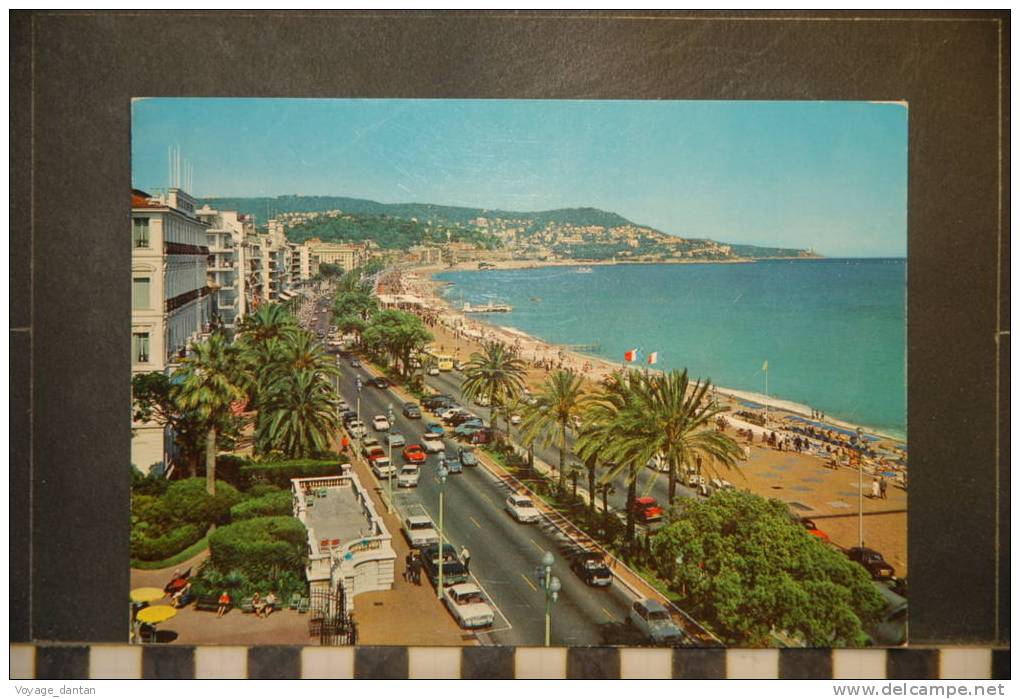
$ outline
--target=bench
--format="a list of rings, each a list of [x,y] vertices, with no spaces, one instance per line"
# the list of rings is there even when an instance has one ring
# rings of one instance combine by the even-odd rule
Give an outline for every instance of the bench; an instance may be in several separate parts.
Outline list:
[[[196,601],[195,606],[195,611],[217,611],[219,608],[219,595],[206,595],[204,596],[199,596]],[[227,605],[228,611],[233,606],[231,605]]]

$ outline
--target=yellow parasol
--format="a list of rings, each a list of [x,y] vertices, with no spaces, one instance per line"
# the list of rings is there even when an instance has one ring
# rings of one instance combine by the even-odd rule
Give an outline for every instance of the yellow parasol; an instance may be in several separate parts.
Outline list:
[[[172,618],[177,615],[177,610],[171,606],[163,605],[156,605],[145,608],[137,614],[137,619],[144,623],[156,624]]]
[[[166,593],[162,589],[153,587],[142,587],[131,590],[130,595],[131,602],[151,602],[159,600],[165,597]]]

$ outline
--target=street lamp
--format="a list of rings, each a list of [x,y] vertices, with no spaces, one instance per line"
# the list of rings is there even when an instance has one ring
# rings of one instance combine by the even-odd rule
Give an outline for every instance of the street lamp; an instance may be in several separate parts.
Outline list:
[[[360,376],[356,376],[357,401],[356,402],[356,419],[359,425],[361,421],[360,414],[360,404],[362,388],[362,380]],[[356,436],[357,437],[359,450],[361,445],[360,431]]]
[[[393,502],[392,479],[395,468],[392,457],[393,440],[392,439],[394,419],[393,408],[392,403],[387,405],[387,415],[389,428],[387,441],[388,443],[388,453],[389,467],[387,483],[389,503],[388,507],[391,512],[393,508]]]
[[[560,581],[557,577],[552,575],[552,567],[554,563],[554,558],[551,552],[546,551],[542,557],[541,564],[536,570],[536,576],[545,594],[546,599],[545,610],[545,632],[544,643],[546,647],[550,646],[551,628],[551,606],[557,600],[561,585]]]
[[[443,582],[444,540],[443,526],[444,518],[444,490],[448,472],[445,464],[441,462],[436,473],[439,485],[439,533],[438,556],[438,575],[437,598],[442,600]]]

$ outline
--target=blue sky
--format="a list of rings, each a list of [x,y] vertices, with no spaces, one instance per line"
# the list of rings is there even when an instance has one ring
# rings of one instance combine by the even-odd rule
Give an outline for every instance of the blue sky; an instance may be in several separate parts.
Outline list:
[[[616,212],[631,220],[672,234],[742,243],[810,248],[829,256],[906,256],[907,109],[904,105],[844,102],[361,100],[157,98],[133,103],[132,166],[134,187],[153,190],[167,185],[167,146],[174,143],[194,166],[194,193],[201,196],[342,195],[390,203],[415,202],[531,211],[584,205]]]

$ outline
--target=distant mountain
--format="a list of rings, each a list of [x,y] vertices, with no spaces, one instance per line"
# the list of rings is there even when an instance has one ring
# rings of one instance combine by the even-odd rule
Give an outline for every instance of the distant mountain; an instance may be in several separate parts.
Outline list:
[[[205,197],[203,202],[216,209],[235,210],[254,216],[260,225],[273,218],[285,221],[288,237],[297,242],[316,236],[326,240],[374,240],[384,248],[398,249],[421,243],[468,242],[490,250],[499,247],[512,248],[519,257],[595,259],[664,260],[692,259],[723,260],[742,258],[815,257],[805,250],[745,245],[733,245],[705,239],[687,239],[632,222],[616,213],[589,207],[528,212],[416,203],[386,204],[370,200],[337,196],[284,195],[276,197],[233,198]]]

